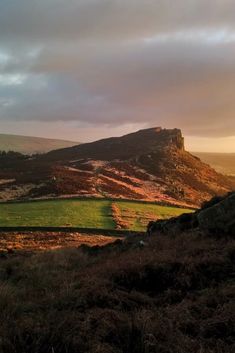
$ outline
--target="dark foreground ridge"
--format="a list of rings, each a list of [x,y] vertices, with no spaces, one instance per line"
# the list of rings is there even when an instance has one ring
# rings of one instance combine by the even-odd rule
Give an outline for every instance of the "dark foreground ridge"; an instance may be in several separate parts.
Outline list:
[[[150,222],[148,226],[148,233],[153,234],[158,232],[167,233],[171,233],[183,231],[188,230],[192,230],[196,229],[204,232],[221,235],[226,234],[233,234],[235,237],[235,192],[231,192],[224,196],[219,197],[219,196],[213,198],[209,201],[203,204],[202,208],[193,213],[186,214],[182,214],[181,216],[172,218],[169,220],[162,220],[154,222]]]
[[[47,252],[31,255],[10,254],[0,257],[0,308],[1,312],[0,331],[0,352],[9,353],[49,353],[53,352],[60,353],[190,353],[233,353],[235,349],[235,245],[234,234],[224,233],[222,228],[214,228],[216,234],[210,229],[210,234],[198,227],[180,231],[175,229],[170,233],[157,231],[151,236],[135,235],[102,247],[98,246],[92,247],[84,245],[78,248]],[[212,206],[215,200],[198,214],[211,211],[212,207],[221,207],[228,202],[234,213],[234,205],[231,201],[231,196]],[[217,215],[222,213],[217,210]]]

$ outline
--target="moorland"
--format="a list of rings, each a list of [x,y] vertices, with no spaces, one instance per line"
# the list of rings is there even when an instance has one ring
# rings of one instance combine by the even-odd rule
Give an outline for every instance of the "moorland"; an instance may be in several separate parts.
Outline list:
[[[6,353],[16,352],[33,353],[55,352],[62,353],[70,352],[99,353],[233,353],[235,348],[235,289],[234,278],[235,248],[234,233],[207,232],[199,227],[191,228],[190,218],[196,216],[192,216],[173,221],[180,224],[179,230],[172,229],[169,233],[155,230],[150,236],[138,234],[122,239],[118,239],[105,246],[82,246],[51,251],[35,252],[2,252],[0,258],[0,308],[1,312],[0,331],[0,351]],[[217,214],[223,215],[223,207],[214,206],[214,201],[212,207],[207,206],[212,218]],[[187,226],[185,231],[180,230],[184,222]]]
[[[121,138],[109,139],[35,156],[28,156],[13,152],[0,154],[0,285],[0,352],[7,353],[168,353],[233,353],[235,349],[235,267],[235,195],[231,191],[234,187],[232,179],[217,172],[198,158],[185,151],[183,137],[179,129],[169,130],[154,128],[127,135]]]

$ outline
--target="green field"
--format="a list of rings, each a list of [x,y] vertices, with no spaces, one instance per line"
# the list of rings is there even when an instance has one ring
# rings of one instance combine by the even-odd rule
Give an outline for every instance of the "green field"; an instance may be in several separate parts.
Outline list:
[[[123,220],[127,223],[127,228],[136,231],[145,230],[148,223],[153,220],[161,219],[165,219],[181,215],[179,214],[185,213],[192,212],[192,210],[185,209],[167,206],[162,206],[151,203],[147,204],[139,202],[126,202],[118,201],[114,203],[116,203],[120,210],[121,215]]]
[[[54,200],[14,203],[6,203],[0,204],[0,226],[9,226],[16,227],[25,226],[34,227],[38,226],[43,227],[76,227],[87,228],[110,229],[117,229],[117,223],[116,216],[111,208],[115,205],[122,223],[124,224],[123,229],[138,230],[145,230],[147,223],[151,220],[168,218],[179,215],[186,212],[193,212],[190,210],[177,208],[175,207],[161,206],[156,204],[150,203],[127,201],[116,201],[96,199],[66,199],[62,200]]]

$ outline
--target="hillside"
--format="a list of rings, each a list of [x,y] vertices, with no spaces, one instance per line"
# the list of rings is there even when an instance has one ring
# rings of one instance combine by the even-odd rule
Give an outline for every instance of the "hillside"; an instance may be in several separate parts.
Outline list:
[[[113,245],[89,248],[85,246],[61,251],[46,252],[33,255],[21,255],[11,254],[0,257],[0,282],[1,294],[0,351],[6,353],[18,352],[35,353],[55,352],[60,353],[70,352],[97,353],[180,353],[233,353],[235,347],[234,268],[235,244],[232,238],[218,240],[191,234],[179,235],[177,237],[159,236],[144,240],[145,245],[144,249],[139,246],[138,238],[131,243],[123,243],[119,240]]]
[[[69,199],[50,200],[24,201],[25,202],[0,203],[0,227],[47,227],[64,228],[65,227],[73,229],[92,229],[99,230],[103,232],[113,230],[145,231],[148,222],[153,219],[165,219],[185,213],[193,212],[193,210],[183,208],[158,205],[154,203],[149,203],[138,201],[111,200],[90,198],[82,199],[71,198]]]
[[[193,156],[194,155],[198,157],[204,162],[208,164],[213,167],[216,171],[222,174],[235,177],[235,153],[207,153],[193,152]]]
[[[176,129],[169,130],[158,128],[153,128],[140,131],[120,137],[101,140],[51,152],[33,159],[15,161],[14,166],[6,160],[1,171],[0,178],[8,181],[7,185],[2,185],[0,198],[5,199],[14,198],[70,195],[121,198],[162,202],[170,204],[177,204],[183,206],[192,206],[199,205],[205,200],[216,194],[222,194],[230,190],[234,187],[231,180],[215,172],[212,168],[205,164],[198,158],[185,151],[183,138],[180,130]]]
[[[235,247],[234,232],[225,234],[220,228],[215,228],[208,235],[204,228],[173,229],[163,234],[157,229],[150,237],[143,234],[132,235],[124,239],[105,238],[94,235],[25,233],[15,234],[1,234],[0,239],[0,307],[1,311],[0,332],[0,351],[6,353],[18,352],[35,353],[55,352],[60,353],[70,352],[97,353],[233,353],[235,348],[235,299],[234,272]],[[197,213],[211,212],[212,218],[217,215],[219,209],[224,221],[228,221],[228,214],[224,212],[227,203],[232,206],[229,220],[234,221],[234,194],[214,204],[213,200]],[[44,252],[43,250],[61,246],[66,247],[66,241],[68,249]],[[23,242],[27,244],[27,248],[16,247]],[[182,223],[182,216],[174,223]],[[9,244],[13,244],[16,249],[9,249]],[[40,244],[40,252],[34,248]]]
[[[12,151],[30,155],[38,153],[45,153],[55,149],[70,147],[79,144],[76,142],[68,141],[55,139],[41,138],[37,137],[21,136],[16,135],[0,134],[0,151]]]

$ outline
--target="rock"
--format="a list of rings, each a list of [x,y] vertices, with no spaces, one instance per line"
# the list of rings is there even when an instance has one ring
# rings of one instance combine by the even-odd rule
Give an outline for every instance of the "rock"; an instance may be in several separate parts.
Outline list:
[[[142,240],[140,240],[138,244],[140,248],[142,248],[146,246],[146,243]]]
[[[208,233],[217,234],[225,234],[235,235],[235,192],[226,195],[222,197],[214,197],[208,202],[199,210],[193,213],[183,214],[178,217],[173,218],[166,220],[162,220],[154,222],[152,220],[149,224],[147,230],[147,234],[150,235],[160,233],[164,233],[177,234],[183,231],[191,230],[197,228],[201,231]]]
[[[175,233],[195,228],[198,226],[197,218],[195,213],[186,213],[184,214],[183,214],[178,217],[174,217],[167,220],[160,220],[155,222],[151,221],[148,226],[147,229],[147,235],[151,235],[158,232],[163,233]]]
[[[223,232],[227,233],[232,232],[235,234],[235,193],[232,193],[219,202],[212,206],[208,208],[202,210],[198,213],[197,217],[200,228],[204,230],[216,232],[216,233]]]

